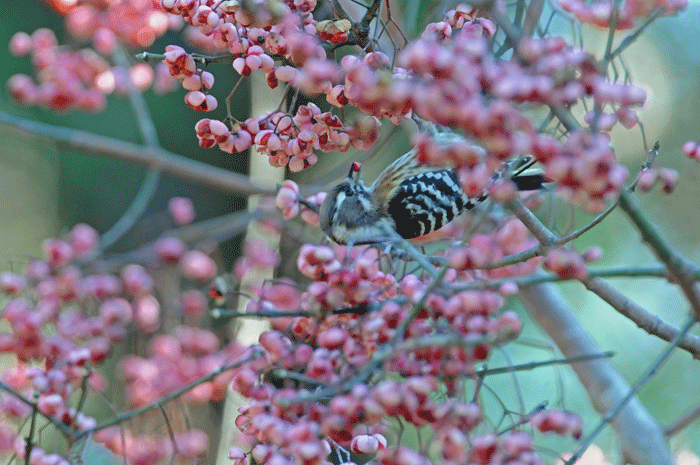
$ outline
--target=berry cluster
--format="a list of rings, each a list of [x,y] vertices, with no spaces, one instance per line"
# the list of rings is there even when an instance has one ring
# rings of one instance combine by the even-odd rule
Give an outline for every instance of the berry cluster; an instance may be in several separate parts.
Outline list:
[[[66,16],[66,26],[70,34],[80,40],[92,40],[96,50],[106,54],[111,52],[118,41],[133,47],[144,48],[152,45],[155,40],[166,32],[169,27],[178,27],[177,23],[170,20],[166,14],[158,9],[153,1],[127,0],[122,0],[118,2],[107,2],[100,0],[67,1],[63,0],[44,0],[54,9],[61,14]]]
[[[521,222],[515,219],[509,219],[493,232],[473,235],[465,246],[457,247],[449,252],[449,263],[452,268],[461,272],[459,279],[474,280],[474,270],[478,270],[488,264],[497,263],[505,257],[519,253],[534,247],[537,243]],[[494,279],[525,275],[532,273],[536,270],[540,262],[540,258],[535,257],[528,260],[490,270],[483,270],[484,277]]]
[[[200,120],[195,127],[200,146],[207,148],[218,144],[219,148],[228,153],[245,151],[254,144],[257,151],[268,155],[270,165],[278,167],[288,165],[291,171],[296,172],[313,165],[319,160],[313,150],[343,152],[348,150],[350,146],[363,147],[370,145],[377,139],[380,123],[375,118],[367,117],[354,126],[344,126],[340,119],[329,112],[324,113],[313,103],[298,107],[295,116],[278,111],[255,118],[249,118],[245,122],[235,125],[235,130],[230,130],[222,121],[207,119]]]
[[[431,463],[425,454],[433,454],[451,462],[504,463],[516,459],[531,463],[543,463],[533,450],[532,437],[519,431],[500,438],[494,435],[476,436],[471,432],[484,421],[479,403],[461,401],[461,383],[475,375],[474,363],[487,358],[493,345],[517,337],[523,325],[515,312],[500,312],[506,302],[498,293],[452,288],[469,275],[466,271],[446,273],[442,286],[431,290],[428,280],[409,273],[400,279],[379,270],[379,253],[373,249],[305,245],[301,248],[297,262],[297,269],[311,281],[304,291],[291,281],[278,281],[261,286],[246,310],[251,313],[286,313],[271,319],[272,329],[259,336],[260,347],[265,351],[264,362],[247,365],[233,372],[232,387],[252,401],[241,409],[235,424],[251,439],[250,453],[234,446],[229,454],[234,463],[243,463],[249,456],[261,463],[327,463],[329,454],[355,453],[371,456],[378,463]],[[436,436],[428,451],[416,451],[392,443],[393,435],[386,419],[395,418],[418,427],[429,426]],[[500,230],[496,249],[500,254],[517,252],[533,244],[520,223],[512,219]],[[537,428],[562,434],[580,435],[580,424],[568,415],[560,422],[554,411],[537,417]],[[258,243],[247,246],[239,267],[249,268],[262,256],[266,266],[278,264],[278,257]],[[288,182],[278,199],[289,213],[298,213],[296,186]],[[532,272],[532,263],[498,271],[502,274]],[[448,400],[436,401],[432,393],[445,388]],[[486,235],[475,237],[475,247],[486,240]]]
[[[305,222],[314,226],[318,226],[320,221],[318,211],[326,196],[326,192],[321,192],[306,199],[304,204],[300,204],[299,187],[296,183],[290,180],[285,180],[281,186],[275,199],[276,206],[281,210],[285,219],[290,219],[298,215],[301,208],[301,217]],[[308,205],[317,206],[314,212]]]
[[[613,26],[619,30],[632,28],[637,21],[648,17],[656,9],[664,14],[671,15],[687,7],[687,0],[664,0],[651,2],[638,0],[628,1],[620,4],[610,0],[599,0],[589,3],[578,0],[557,0],[563,9],[575,15],[580,22],[594,25],[598,27],[608,29]]]
[[[174,434],[173,438],[134,434],[129,430],[119,426],[114,426],[98,431],[94,436],[95,441],[102,444],[114,453],[124,457],[133,465],[150,465],[163,462],[171,458],[193,460],[203,460],[206,456],[210,449],[209,438],[203,431],[194,429]]]
[[[79,108],[85,111],[98,112],[105,108],[105,94],[114,90],[116,73],[102,57],[88,49],[77,52],[59,48],[53,31],[46,29],[39,29],[30,36],[21,32],[14,35],[10,43],[10,51],[16,56],[31,55],[38,80],[37,84],[29,75],[19,74],[13,75],[8,81],[7,85],[10,95],[20,103],[30,106],[40,105],[53,110],[66,110]]]
[[[586,263],[600,258],[600,248],[582,254],[567,248],[540,247],[521,221],[495,214],[473,226],[454,221],[441,230],[455,239],[447,250],[420,259],[420,271],[401,269],[402,255],[395,259],[374,249],[302,244],[296,257],[294,280],[282,277],[238,290],[249,298],[245,311],[255,317],[269,317],[271,328],[248,347],[235,340],[226,344],[215,332],[199,327],[209,306],[202,290],[217,274],[217,265],[207,252],[192,249],[177,236],[162,237],[146,248],[149,256],[128,264],[119,256],[104,261],[97,231],[79,224],[63,239],[48,239],[43,245],[44,258],[33,262],[22,273],[0,273],[0,289],[5,295],[1,322],[9,329],[0,333],[0,352],[14,355],[18,363],[2,375],[0,453],[14,453],[32,465],[67,464],[65,457],[47,453],[21,428],[39,414],[66,437],[68,443],[89,436],[137,465],[164,463],[168,459],[202,460],[209,449],[207,434],[170,419],[164,406],[168,433],[154,427],[158,415],[144,414],[144,429],[126,429],[122,423],[133,415],[160,405],[176,393],[179,401],[191,405],[221,400],[229,386],[250,400],[239,409],[235,424],[241,434],[229,457],[235,465],[351,464],[352,453],[363,462],[383,465],[475,464],[543,464],[527,430],[581,438],[581,420],[575,414],[554,410],[513,414],[509,430],[496,435],[481,390],[490,388],[490,371],[481,365],[498,346],[516,339],[524,325],[517,313],[506,309],[506,297],[519,291],[514,278],[534,273],[541,264],[554,278],[585,280],[590,275]],[[53,109],[100,110],[105,104],[105,94],[126,91],[128,81],[142,90],[154,83],[158,91],[180,83],[188,92],[183,100],[194,110],[217,111],[213,74],[203,68],[230,62],[229,72],[241,79],[264,74],[270,88],[282,87],[318,97],[324,104],[305,103],[236,121],[230,116],[202,119],[194,126],[200,146],[231,153],[254,148],[268,156],[270,166],[287,167],[294,173],[317,164],[317,151],[367,150],[379,137],[382,117],[396,124],[409,118],[448,127],[440,135],[419,134],[414,141],[419,162],[454,167],[464,193],[477,198],[487,189],[490,197],[506,203],[517,193],[509,179],[493,180],[508,160],[531,153],[565,199],[597,212],[619,193],[629,173],[616,161],[608,133],[619,123],[626,128],[636,127],[646,93],[639,87],[609,79],[599,59],[551,34],[542,38],[528,37],[526,27],[506,28],[496,1],[490,10],[477,11],[462,3],[427,26],[416,40],[394,41],[396,53],[392,57],[379,49],[396,25],[386,11],[387,25],[369,40],[368,18],[379,28],[381,14],[361,20],[322,17],[315,0],[102,0],[46,1],[66,16],[69,33],[81,40],[92,40],[94,49],[103,55],[113,52],[118,42],[137,47],[148,46],[168,28],[187,24],[190,41],[213,53],[197,56],[176,45],[167,45],[162,62],[153,70],[143,62],[128,70],[113,67],[93,50],[76,52],[59,46],[52,32],[17,33],[9,44],[13,55],[32,55],[37,81],[17,74],[7,83],[13,98],[27,104],[40,104]],[[653,12],[671,13],[684,6],[684,0],[628,1],[615,13],[613,0],[585,5],[577,0],[562,0],[559,3],[583,22],[620,29]],[[87,395],[106,391],[108,380],[98,371],[119,345],[139,339],[144,345],[117,363],[125,382],[124,403],[129,409],[122,417],[103,423],[89,415],[83,401]],[[251,273],[274,270],[275,277],[294,268],[294,261],[252,238],[245,240],[243,256],[234,262],[233,281],[245,282]],[[317,227],[324,194],[301,198],[298,184],[286,180],[274,201],[286,220],[299,214],[306,223]],[[671,191],[679,175],[670,169],[644,168],[635,182],[644,191],[659,183],[664,191]],[[196,217],[191,201],[176,197],[167,206],[175,225],[187,225]],[[407,448],[404,429],[431,431],[430,443]],[[683,151],[690,157],[700,159],[700,144],[688,142]],[[579,123],[567,110],[575,105],[589,107]],[[338,61],[333,52],[341,46],[360,46]],[[262,226],[276,233],[282,228],[279,218],[263,221]]]
[[[209,72],[198,69],[192,56],[186,53],[182,47],[171,45],[167,45],[164,62],[168,69],[171,75],[179,80],[184,88],[190,91],[185,96],[185,103],[195,110],[204,111],[212,111],[216,109],[218,105],[216,98],[206,92],[214,85],[214,76]]]
[[[579,416],[571,413],[559,410],[544,410],[533,415],[530,421],[535,428],[544,433],[551,432],[561,435],[569,435],[578,440],[582,434],[582,422]]]
[[[94,438],[135,463],[151,465],[173,455],[200,459],[208,450],[208,437],[202,432],[181,427],[173,437],[126,433],[126,448],[123,427],[102,429],[94,418],[82,411],[83,402],[78,400],[106,390],[108,380],[98,371],[117,346],[138,334],[142,337],[158,332],[150,340],[148,352],[142,355],[130,355],[121,360],[120,369],[126,380],[125,400],[128,406],[136,408],[158,401],[167,394],[190,383],[194,386],[182,395],[181,401],[192,404],[221,400],[235,372],[225,367],[241,365],[238,361],[246,357],[253,359],[251,350],[234,341],[224,347],[212,332],[189,325],[163,328],[172,319],[197,323],[209,306],[199,283],[211,281],[217,268],[210,256],[198,250],[190,250],[179,238],[167,237],[156,241],[147,267],[135,263],[125,264],[113,273],[95,271],[95,257],[99,257],[99,236],[93,228],[81,223],[62,239],[48,239],[43,243],[44,259],[31,262],[23,273],[0,273],[0,289],[7,297],[1,313],[2,322],[8,329],[0,334],[0,352],[16,357],[17,363],[2,375],[2,382],[22,397],[4,396],[0,398],[0,415],[4,419],[0,432],[0,453],[13,452],[21,458],[31,449],[29,462],[36,465],[66,463],[59,455],[46,453],[37,445],[27,449],[20,431],[36,405],[37,412],[77,437],[81,432],[96,431]],[[186,287],[167,308],[162,308],[156,283],[165,274],[173,274]],[[186,225],[195,217],[191,202],[184,198],[174,198],[168,205],[175,222]]]

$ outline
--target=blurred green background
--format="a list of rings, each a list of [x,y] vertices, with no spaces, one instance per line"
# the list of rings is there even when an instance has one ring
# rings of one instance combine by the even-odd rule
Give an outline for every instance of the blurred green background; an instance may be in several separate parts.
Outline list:
[[[0,125],[0,270],[21,268],[29,257],[37,256],[42,239],[59,235],[78,222],[87,222],[103,233],[119,218],[135,195],[146,172],[143,167],[59,149],[47,142],[36,142]],[[670,196],[655,191],[638,195],[643,206],[679,251],[691,260],[700,262],[700,164],[683,156],[680,148],[688,139],[700,139],[700,4],[695,3],[676,17],[659,19],[623,56],[634,81],[648,91],[648,103],[640,113],[650,143],[657,139],[661,142],[660,164],[679,170],[681,178],[676,191]],[[570,303],[603,350],[613,350],[617,354],[612,362],[632,385],[666,344],[648,335],[575,283],[561,285]],[[248,155],[228,155],[216,149],[200,149],[193,131],[195,122],[205,116],[183,105],[183,89],[165,96],[145,94],[163,148],[179,154],[245,174]],[[700,363],[679,350],[640,394],[641,400],[662,424],[669,424],[686,410],[700,403]],[[141,143],[139,132],[127,98],[111,97],[105,112],[93,116],[77,112],[54,114],[38,108],[24,108],[13,103],[4,91],[0,93],[0,110],[26,118]],[[244,208],[244,199],[165,176],[144,220],[122,242],[142,242],[169,225],[165,211],[169,197],[180,195],[192,198],[200,219]],[[588,431],[597,421],[585,395],[568,367],[520,373],[518,377],[528,410],[545,401],[584,414]],[[615,212],[601,225],[575,242],[579,251],[596,244],[606,251],[598,267],[650,264],[655,260],[621,213]],[[634,301],[672,324],[681,325],[688,310],[676,287],[652,279],[616,280],[612,283]],[[56,31],[62,44],[61,19],[40,0],[7,4],[0,22],[0,43],[6,44],[14,33],[48,26]],[[618,157],[634,172],[646,158],[638,130],[617,129],[612,135]],[[0,50],[0,82],[4,83],[14,73],[32,73],[29,59],[11,57],[4,46]],[[672,439],[673,449],[689,448],[700,455],[700,424],[699,420]],[[507,347],[514,363],[550,358],[552,352],[516,344]],[[221,104],[214,117],[224,118],[223,101],[233,78],[228,66],[212,70],[218,79],[215,94]],[[513,385],[510,375],[498,375],[487,380],[503,399],[512,399]],[[584,41],[600,56],[605,34],[584,28]],[[575,449],[575,441],[546,437],[541,443],[557,451]],[[615,450],[615,439],[608,429],[596,442],[607,451]],[[148,50],[159,54],[167,43],[179,43],[179,39],[171,34],[159,40]],[[547,341],[533,323],[526,320],[525,338]],[[243,99],[235,104],[236,117],[246,118],[249,102]],[[226,257],[235,256],[241,241],[235,240],[224,246]],[[504,355],[496,352],[490,362],[493,367],[507,364]],[[383,166],[370,167],[362,172],[371,180]],[[324,175],[321,164],[307,174],[314,179]],[[576,224],[583,224],[588,216],[574,211]],[[560,212],[560,225],[573,213],[565,209]],[[392,140],[392,144],[406,144],[403,134]],[[418,12],[426,10],[428,2],[421,2]],[[342,155],[343,164],[355,155]],[[554,26],[565,29],[569,26],[563,22]]]

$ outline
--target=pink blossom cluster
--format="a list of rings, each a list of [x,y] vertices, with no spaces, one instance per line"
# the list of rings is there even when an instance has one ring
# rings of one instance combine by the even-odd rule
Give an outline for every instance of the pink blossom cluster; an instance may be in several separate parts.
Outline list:
[[[164,11],[182,18],[199,31],[190,35],[196,44],[208,49],[218,51],[227,50],[234,58],[234,68],[245,77],[261,67],[268,76],[268,81],[272,81],[273,61],[265,52],[288,59],[295,65],[300,66],[310,57],[326,58],[325,52],[318,42],[316,24],[311,12],[316,6],[316,0],[300,0],[284,2],[252,2],[244,7],[239,2],[229,1],[197,0],[161,0],[161,6]]]
[[[336,42],[346,36],[349,26],[341,21],[322,22],[317,25],[311,13],[315,6],[313,1],[286,2],[290,13],[269,18],[271,22],[266,23],[246,8],[239,7],[236,2],[218,2],[194,0],[164,0],[161,7],[169,13],[180,15],[193,26],[197,26],[201,35],[207,37],[210,48],[229,51],[233,58],[233,68],[244,77],[260,69],[266,74],[268,83],[273,89],[280,81],[289,83],[309,94],[326,93],[330,102],[341,107],[348,103],[338,83],[340,76],[338,65],[331,61],[326,61],[326,53],[319,41],[318,35]],[[329,112],[323,113],[313,103],[299,109],[295,115],[286,115],[280,112],[251,118],[233,131],[225,130],[225,125],[216,123],[210,128],[206,119],[199,123],[197,131],[201,146],[207,148],[216,145],[228,153],[244,151],[254,143],[257,149],[269,155],[272,166],[289,166],[292,171],[299,171],[316,163],[317,157],[312,150],[333,151],[346,151],[350,145],[366,150],[379,136],[379,122],[374,119],[364,119],[353,125],[348,125]],[[211,85],[204,79],[198,79],[194,60],[178,47],[168,46],[165,60],[172,74],[181,79],[190,92],[186,98],[187,104],[196,109],[211,111],[216,107],[216,101],[206,91]],[[284,57],[295,66],[275,66],[272,56]],[[185,84],[195,80],[189,88]],[[375,60],[372,53],[369,61]]]
[[[589,275],[589,271],[584,259],[578,252],[564,247],[559,247],[549,251],[544,262],[544,266],[551,271],[563,278],[568,279],[572,278],[582,280],[586,279]]]
[[[373,386],[358,383],[346,394],[337,394],[326,403],[302,403],[295,400],[298,393],[291,389],[275,389],[270,386],[264,390],[255,390],[256,398],[252,403],[239,409],[241,414],[236,420],[237,426],[257,443],[251,448],[250,455],[257,463],[278,464],[328,464],[334,448],[337,455],[347,454],[347,449],[371,459],[377,464],[413,465],[437,463],[428,458],[428,454],[444,463],[464,463],[488,465],[526,463],[539,465],[545,462],[536,454],[533,438],[525,432],[514,431],[500,437],[494,433],[478,435],[471,434],[482,422],[481,409],[476,403],[467,403],[453,399],[438,404],[431,398],[438,386],[435,378],[428,376],[414,376],[397,381],[382,381]],[[434,435],[429,447],[422,453],[402,445],[393,445],[387,438],[386,418],[399,418],[417,427],[430,427]],[[552,410],[538,417],[538,424],[546,431],[555,431],[560,434],[580,434],[580,418]],[[571,428],[551,428],[552,422],[541,418],[565,417]],[[246,455],[238,446],[231,449],[231,459],[243,465]]]
[[[23,425],[32,413],[30,403],[35,401],[39,413],[77,432],[96,428],[96,420],[77,410],[77,393],[105,392],[108,380],[98,370],[119,343],[132,333],[149,334],[162,328],[162,309],[155,287],[157,273],[173,273],[189,288],[180,294],[180,308],[176,299],[170,311],[182,312],[177,318],[197,322],[208,307],[206,299],[196,283],[210,281],[216,273],[216,266],[209,256],[198,250],[190,250],[179,238],[167,237],[155,242],[149,268],[133,263],[124,265],[113,273],[99,270],[92,261],[99,253],[99,236],[93,228],[80,223],[63,238],[49,238],[42,244],[44,259],[31,261],[23,273],[0,272],[0,290],[6,297],[0,317],[6,330],[0,333],[0,353],[13,355],[17,362],[2,374],[2,381],[22,396],[23,400],[6,393],[0,399],[0,414],[3,419],[0,453],[13,449],[20,457],[24,456],[24,443],[10,425]],[[217,336],[207,330],[183,325],[167,333],[160,333],[149,341],[150,352],[144,357],[133,355],[122,360],[121,367],[127,380],[126,399],[130,406],[140,406],[156,400],[175,389],[210,374],[245,355],[245,349],[235,341],[222,348]],[[208,381],[202,382],[182,396],[182,401],[195,404],[222,398],[234,373],[225,371]],[[157,463],[163,456],[150,454],[155,450],[170,454],[173,448],[165,445],[171,438],[133,437],[134,446],[125,452],[137,463],[148,465]],[[177,453],[198,458],[207,450],[207,440],[198,432],[190,431],[176,434]],[[194,214],[191,203],[186,199],[176,197],[170,206],[174,216],[184,223],[190,221]],[[29,461],[38,465],[56,463],[54,456],[34,447]],[[121,448],[121,429],[117,428],[118,442]]]
[[[350,21],[346,19],[341,19],[339,20],[327,20],[321,21],[316,24],[316,29],[320,40],[330,42],[334,44],[338,44],[345,43],[348,38],[348,33],[352,25]]]
[[[94,50],[87,48],[76,51],[58,44],[53,31],[46,29],[38,29],[31,36],[23,32],[16,33],[12,38],[9,45],[11,53],[16,56],[31,55],[37,82],[29,76],[22,74],[13,75],[8,81],[7,86],[10,95],[21,104],[32,106],[39,105],[55,111],[78,109],[90,112],[98,112],[103,110],[106,104],[105,96],[115,92],[126,95],[130,84],[143,91],[153,84],[156,92],[163,93],[170,90],[172,79],[165,69],[165,65],[159,64],[154,71],[147,63],[137,63],[127,69],[117,66],[112,66]]]
[[[473,166],[482,160],[493,170],[511,156],[531,152],[543,163],[568,197],[591,210],[599,210],[605,199],[619,191],[626,173],[613,156],[608,139],[594,132],[598,130],[609,131],[617,121],[631,128],[638,120],[633,108],[643,104],[647,94],[637,86],[611,83],[599,72],[595,59],[583,50],[571,48],[563,38],[525,39],[516,48],[522,60],[499,60],[492,55],[488,41],[481,35],[459,32],[440,41],[430,38],[409,43],[399,55],[397,63],[402,68],[388,69],[388,58],[380,52],[369,53],[362,59],[352,55],[345,56],[341,63],[342,70],[335,69],[326,62],[310,61],[303,71],[304,82],[318,82],[312,90],[327,92],[329,102],[337,106],[352,105],[369,114],[397,121],[415,112],[421,118],[459,130],[471,140],[460,147],[436,149],[426,159],[435,163],[448,159],[455,166]],[[522,105],[567,106],[587,98],[611,112],[587,115],[585,119],[592,128],[574,132],[563,142],[536,131],[536,124],[521,113]],[[338,72],[345,77],[342,84],[335,84]]]
[[[115,454],[125,457],[133,465],[150,465],[161,463],[171,458],[193,460],[203,460],[210,452],[210,447],[208,435],[200,430],[194,429],[175,433],[173,439],[167,436],[147,435],[136,434],[122,426],[113,426],[96,432],[93,437],[95,441],[104,445]]]
[[[106,104],[104,92],[100,86],[100,80],[105,81],[111,72],[109,64],[101,57],[88,49],[77,52],[59,47],[53,31],[46,29],[38,29],[31,36],[22,32],[15,34],[10,41],[10,51],[16,56],[31,55],[38,81],[37,84],[29,75],[15,74],[7,82],[8,93],[19,103],[30,106],[40,105],[53,110],[66,110],[79,108],[85,111],[96,112],[101,111]]]
[[[145,63],[136,64],[127,69],[112,66],[99,55],[111,55],[119,41],[133,47],[148,47],[169,28],[179,27],[178,22],[171,19],[151,1],[127,0],[116,2],[105,2],[98,0],[69,1],[61,0],[45,0],[49,5],[61,14],[66,16],[66,29],[78,41],[91,40],[93,48],[85,48],[77,51],[65,46],[59,46],[52,31],[38,28],[31,36],[22,32],[15,34],[10,42],[10,52],[17,57],[31,54],[37,83],[28,76],[21,74],[13,75],[6,85],[14,99],[25,105],[40,105],[52,110],[78,109],[90,112],[101,112],[106,104],[105,96],[113,92],[127,93],[129,81],[142,91],[155,82],[154,90],[160,93],[168,91],[172,85],[162,66],[156,67],[156,71]]]
[[[320,220],[318,210],[327,196],[325,192],[320,192],[306,199],[304,204],[299,203],[299,186],[293,181],[289,180],[285,180],[279,190],[275,198],[276,207],[281,210],[285,219],[290,219],[298,215],[301,209],[301,217],[307,223],[313,226],[319,226]],[[315,211],[308,207],[306,204],[312,205],[316,207]]]
[[[413,109],[420,116],[443,125],[459,128],[474,141],[457,142],[451,147],[423,145],[421,150],[425,159],[434,163],[446,160],[456,166],[472,167],[482,159],[492,169],[496,169],[502,160],[521,153],[532,153],[544,165],[548,175],[560,183],[558,188],[576,202],[592,210],[599,210],[607,198],[619,191],[627,172],[615,159],[606,136],[585,130],[575,131],[563,143],[549,136],[535,131],[533,123],[522,114],[519,107],[522,102],[536,102],[551,106],[568,105],[588,96],[602,106],[613,106],[623,122],[633,124],[637,121],[630,108],[643,104],[646,94],[638,87],[610,83],[599,74],[590,57],[582,51],[572,49],[560,38],[530,39],[519,44],[518,51],[528,64],[496,60],[489,54],[486,42],[479,38],[453,39],[452,48],[424,40],[410,44],[399,57],[399,64],[406,67],[413,76],[422,76],[411,98]],[[580,75],[564,73],[565,69],[580,69]],[[606,123],[604,117],[591,119],[591,123]],[[611,129],[611,123],[607,123],[606,130]],[[487,101],[485,94],[494,97]],[[399,85],[407,85],[398,79]]]
[[[367,251],[366,255],[355,259],[352,266],[341,266],[341,260],[345,261],[343,248],[305,244],[300,249],[297,264],[299,271],[305,276],[314,280],[308,291],[311,298],[312,308],[320,308],[324,310],[340,307],[344,305],[359,305],[368,303],[372,295],[393,295],[396,291],[396,278],[392,275],[380,271],[377,261],[376,251]]]
[[[604,133],[592,134],[589,130],[582,129],[572,132],[557,154],[553,156],[549,151],[551,147],[533,151],[544,164],[546,177],[557,182],[559,193],[577,203],[584,205],[591,211],[601,211],[605,206],[606,202],[623,188],[629,174],[626,167],[618,163],[610,145],[610,137]]]
[[[486,18],[477,16],[477,10],[466,4],[459,4],[453,9],[445,13],[443,20],[435,23],[429,23],[421,34],[421,38],[433,41],[442,42],[447,42],[451,39],[453,31],[459,31],[459,35],[478,37],[482,36],[491,37],[496,33],[497,26],[490,20]]]
[[[185,101],[187,105],[196,110],[203,111],[212,111],[216,109],[218,105],[216,98],[208,93],[214,83],[214,76],[210,73],[197,68],[194,58],[181,47],[169,44],[166,48],[165,57],[163,61],[167,67],[171,75],[179,80],[184,88],[190,91],[185,95]]]
[[[538,244],[537,240],[532,237],[526,227],[518,219],[510,218],[490,233],[475,234],[469,239],[468,243],[448,251],[449,261],[450,266],[461,273],[457,276],[461,280],[471,281],[475,278],[474,270],[478,270],[489,264],[497,263],[505,258],[525,251],[530,249]],[[531,274],[537,269],[541,261],[538,256],[524,261],[490,270],[480,270],[476,276],[477,279],[496,279]]]
[[[26,442],[23,438],[18,438],[12,451],[15,453],[18,458],[23,460],[30,465],[69,465],[70,463],[67,459],[55,453],[49,453],[39,447],[33,447],[28,459],[26,461]]]
[[[655,1],[635,0],[617,3],[613,0],[597,0],[590,3],[579,0],[557,0],[563,9],[575,15],[580,22],[594,25],[601,28],[609,29],[612,25],[613,18],[616,17],[615,29],[620,30],[632,28],[638,20],[642,20],[648,17],[657,10],[667,15],[672,15],[687,7],[687,0],[659,0]]]
[[[70,34],[80,40],[92,40],[96,50],[106,54],[111,53],[118,40],[133,47],[144,48],[150,46],[156,39],[164,34],[169,27],[179,27],[177,23],[172,22],[165,13],[161,11],[153,1],[123,0],[116,2],[107,2],[100,0],[82,0],[78,1],[54,0],[44,0],[59,13],[66,16],[66,26]]]
[[[218,337],[210,331],[190,326],[181,326],[166,334],[159,334],[150,340],[147,357],[132,355],[124,357],[120,364],[120,370],[127,382],[126,401],[131,408],[138,407],[148,404],[181,387],[213,372],[218,368],[239,358],[244,351],[238,342],[231,343],[228,347],[222,348]],[[202,383],[183,395],[183,401],[194,404],[221,400],[234,374],[228,370],[210,381]]]
[[[241,27],[244,32],[248,29],[256,29],[269,31],[272,27],[284,20],[290,11],[298,12],[306,21],[312,21],[313,17],[309,14],[316,6],[316,0],[291,0],[283,2],[266,2],[257,0],[245,5],[235,1],[195,0],[160,0],[160,6],[162,10],[170,14],[180,16],[189,24],[199,29],[202,34],[213,36],[216,40],[222,33],[221,27],[227,27],[226,24]]]
[[[289,166],[291,171],[296,172],[313,165],[319,160],[313,150],[346,152],[351,145],[362,147],[372,144],[377,139],[379,122],[374,118],[368,117],[359,122],[357,126],[344,126],[340,119],[329,112],[322,112],[315,104],[309,103],[299,107],[294,116],[279,111],[248,119],[243,123],[235,125],[236,130],[230,130],[226,124],[218,120],[204,119],[197,123],[196,130],[200,146],[207,148],[217,144],[221,150],[229,153],[245,151],[254,144],[256,150],[267,155],[272,166]]]
[[[580,439],[582,434],[582,427],[583,425],[581,417],[573,413],[559,410],[544,410],[537,413],[530,418],[530,422],[535,428],[544,433],[553,432],[559,435],[570,435],[575,439]]]
[[[644,170],[639,174],[637,186],[643,191],[650,191],[653,187],[657,185],[661,188],[662,192],[669,194],[674,190],[679,180],[679,172],[673,169],[664,167],[658,168],[649,168]]]
[[[243,463],[249,455],[259,463],[280,464],[328,464],[332,454],[347,454],[348,449],[384,464],[430,464],[426,454],[393,443],[386,425],[388,418],[398,418],[419,427],[430,427],[436,434],[429,453],[451,463],[543,463],[534,451],[532,437],[520,431],[503,436],[472,434],[483,421],[480,404],[461,401],[460,379],[475,376],[474,362],[487,358],[493,343],[513,339],[523,326],[515,312],[500,312],[506,302],[497,292],[456,290],[458,271],[449,271],[439,289],[428,293],[428,281],[410,273],[399,280],[380,271],[376,249],[305,245],[301,248],[297,262],[298,271],[313,281],[303,290],[293,282],[277,281],[258,288],[258,299],[249,303],[248,312],[299,311],[300,315],[271,318],[272,329],[260,335],[259,345],[265,352],[264,358],[234,371],[232,388],[252,400],[240,409],[235,425],[252,440],[249,453],[235,446],[230,453],[234,463]],[[516,253],[531,242],[520,223],[511,219],[496,236],[507,253]],[[542,421],[543,430],[574,435],[575,427],[547,426],[559,417],[553,414]],[[457,345],[438,340],[421,345],[421,341],[452,335],[463,342]],[[344,380],[351,379],[371,366],[373,375],[344,386]],[[441,386],[447,387],[447,401],[436,401],[432,394]],[[262,250],[249,248],[245,254],[252,261]],[[387,346],[395,344],[396,348],[382,356]],[[329,391],[316,398],[317,389]],[[285,188],[296,195],[293,185]]]
[[[469,463],[473,463],[479,465],[504,464],[521,464],[544,465],[544,462],[534,450],[534,444],[531,436],[526,433],[520,431],[516,431],[500,437],[493,433],[487,434],[474,438],[472,442],[472,448],[468,452],[467,458]],[[458,448],[463,444],[458,443],[454,445],[454,452],[460,457],[464,457],[464,453],[460,453]]]
[[[102,391],[106,388],[106,380],[98,373],[88,371],[85,367],[86,363],[90,364],[89,351],[85,350],[75,350],[69,354],[71,358],[67,360],[61,360],[60,364],[44,369],[23,363],[18,363],[2,374],[2,381],[20,393],[24,394],[26,399],[30,399],[36,395],[37,409],[44,414],[53,417],[59,422],[80,430],[94,427],[96,423],[94,419],[79,412],[69,404],[68,399],[77,390],[85,379],[89,388]],[[13,422],[20,422],[28,417],[32,410],[30,406],[15,398],[5,396],[0,403],[0,409],[3,415]],[[17,447],[19,438],[16,433],[7,431]]]

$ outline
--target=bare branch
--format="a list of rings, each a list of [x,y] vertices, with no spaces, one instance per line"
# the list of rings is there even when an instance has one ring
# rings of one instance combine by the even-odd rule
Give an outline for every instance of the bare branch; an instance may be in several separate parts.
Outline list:
[[[700,418],[700,405],[694,407],[687,412],[683,414],[680,418],[667,427],[665,429],[665,434],[669,437],[673,436],[688,426],[699,418]]]
[[[584,353],[594,353],[601,352],[599,348],[568,306],[560,292],[550,284],[538,284],[524,288],[520,295],[531,316],[547,333],[557,345],[565,357],[570,357]],[[617,433],[625,459],[630,463],[637,465],[670,465],[674,463],[661,428],[636,397],[632,395],[609,423]],[[605,414],[620,404],[630,390],[628,385],[607,360],[601,359],[574,364],[572,367],[587,392],[595,410],[601,414]]]
[[[668,267],[669,271],[677,281],[689,302],[696,319],[700,318],[700,294],[690,276],[690,271],[695,267],[673,249],[659,230],[640,209],[638,203],[629,192],[621,192],[619,200],[620,206],[641,234],[643,241],[647,243],[659,259]]]
[[[13,116],[0,110],[0,123],[14,129],[18,132],[47,140],[71,149],[125,161],[159,169],[166,173],[220,190],[241,195],[266,194],[271,195],[275,193],[274,189],[257,185],[251,182],[246,176],[183,157],[159,148],[149,148],[109,137],[96,135],[90,132],[49,125]]]
[[[616,290],[606,282],[599,278],[590,276],[582,281],[586,288],[597,295],[620,313],[632,321],[639,327],[649,333],[669,342],[677,338],[680,333],[680,329],[664,321],[656,315],[649,312]],[[691,334],[687,334],[678,341],[678,347],[688,351],[696,359],[700,359],[700,337]]]

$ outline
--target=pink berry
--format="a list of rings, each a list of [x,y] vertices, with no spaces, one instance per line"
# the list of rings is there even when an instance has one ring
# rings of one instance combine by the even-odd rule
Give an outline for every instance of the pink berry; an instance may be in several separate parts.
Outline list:
[[[216,265],[213,259],[206,254],[200,251],[195,250],[187,252],[183,255],[180,261],[180,268],[182,271],[184,276],[190,279],[200,281],[210,281],[216,274]]]
[[[174,221],[181,226],[191,223],[195,216],[195,211],[192,202],[189,198],[181,197],[175,197],[170,199],[168,206],[168,210]]]

